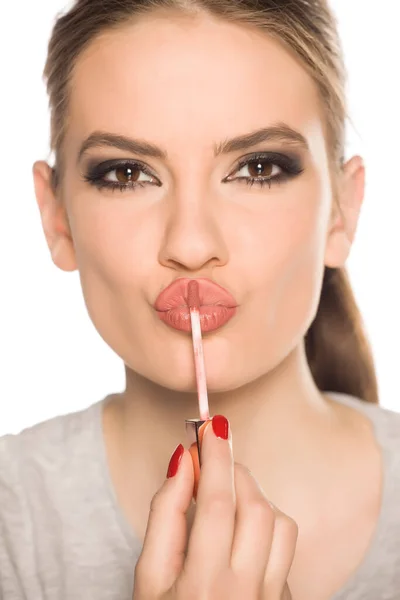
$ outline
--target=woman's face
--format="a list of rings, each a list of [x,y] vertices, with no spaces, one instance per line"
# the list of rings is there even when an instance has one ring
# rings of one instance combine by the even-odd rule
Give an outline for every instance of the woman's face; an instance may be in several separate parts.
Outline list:
[[[99,37],[79,59],[72,78],[70,114],[65,142],[65,176],[62,189],[76,261],[88,310],[99,333],[132,370],[167,388],[183,391],[196,389],[190,334],[174,330],[160,320],[153,306],[160,292],[178,278],[208,278],[229,290],[239,304],[235,316],[223,327],[204,336],[204,349],[209,392],[236,389],[274,368],[300,343],[314,316],[318,304],[324,265],[341,266],[348,249],[338,226],[332,233],[332,194],[323,117],[315,84],[295,59],[276,42],[257,31],[203,17],[193,20],[153,17]],[[125,141],[125,148],[106,143],[85,144],[89,137],[99,133],[138,141],[159,149],[147,154]],[[125,188],[98,187],[84,179],[90,175]],[[225,147],[228,141],[262,130],[253,140]],[[130,163],[116,170],[115,161]],[[132,190],[132,180],[142,184]],[[261,187],[262,178],[273,178]]]

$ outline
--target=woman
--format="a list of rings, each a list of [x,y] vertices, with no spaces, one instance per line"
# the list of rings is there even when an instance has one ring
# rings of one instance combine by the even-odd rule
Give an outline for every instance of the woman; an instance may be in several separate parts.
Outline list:
[[[125,363],[127,388],[79,412],[59,417],[0,439],[0,596],[8,598],[47,599],[228,600],[368,600],[400,598],[399,520],[396,513],[400,487],[396,441],[400,431],[400,416],[379,407],[372,359],[345,270],[364,195],[364,166],[360,156],[344,159],[345,127],[344,70],[334,19],[324,0],[184,0],[79,0],[54,26],[45,71],[50,97],[54,167],[40,160],[34,166],[35,190],[53,262],[64,271],[79,270],[88,313],[101,336]],[[194,363],[186,306],[175,320],[171,308],[185,304],[185,290],[193,278],[199,283],[205,360],[212,421],[205,429],[197,504],[192,503],[194,479],[191,455],[184,447],[184,419],[198,417]],[[216,319],[221,305],[231,312],[223,323]]]

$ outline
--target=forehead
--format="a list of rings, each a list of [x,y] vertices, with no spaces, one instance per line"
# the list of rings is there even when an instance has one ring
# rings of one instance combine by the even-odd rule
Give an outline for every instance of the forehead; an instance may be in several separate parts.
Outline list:
[[[142,18],[137,22],[99,36],[78,59],[71,81],[70,116],[70,135],[77,140],[97,129],[121,133],[132,133],[165,144],[173,144],[189,137],[197,143],[212,141],[273,123],[283,121],[301,130],[304,135],[320,126],[320,104],[316,85],[292,53],[262,31],[238,24],[229,23],[204,16],[195,18],[153,17]]]

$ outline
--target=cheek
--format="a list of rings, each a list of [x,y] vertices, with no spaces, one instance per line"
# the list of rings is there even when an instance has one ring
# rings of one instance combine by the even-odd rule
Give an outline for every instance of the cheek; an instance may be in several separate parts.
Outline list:
[[[251,226],[252,236],[242,240],[242,253],[236,256],[237,261],[242,261],[240,269],[242,288],[245,293],[236,331],[233,326],[230,334],[227,330],[227,337],[232,337],[222,352],[210,346],[206,367],[210,388],[219,391],[237,387],[258,378],[281,363],[300,342],[306,333],[315,315],[318,306],[324,268],[324,252],[328,214],[325,203],[308,198],[308,204],[277,209],[274,215],[271,209],[269,218],[259,219]],[[243,361],[243,348],[247,359]]]
[[[126,287],[140,289],[148,278],[150,266],[154,268],[154,261],[157,256],[160,237],[159,220],[151,208],[144,209],[136,204],[132,194],[116,191],[113,196],[92,195],[85,199],[86,207],[76,208],[72,222],[72,230],[78,265],[83,282],[93,284],[101,282],[116,294],[126,292]],[[74,204],[79,206],[79,196]]]
[[[314,271],[319,271],[324,260],[330,207],[328,190],[321,190],[320,186],[303,184],[287,194],[275,194],[266,197],[265,207],[257,213],[252,214],[245,227],[237,227],[237,237],[230,247],[236,248],[234,262],[241,265],[241,272],[245,274],[249,296],[256,299],[255,291],[260,292],[264,289],[268,294],[274,291],[278,294],[283,293],[283,289],[299,280],[313,280]]]
[[[278,345],[280,340],[292,347],[297,344],[306,333],[315,315],[318,306],[324,270],[324,266],[319,249],[311,243],[305,244],[296,257],[293,257],[284,264],[276,280],[277,284],[269,298],[270,310],[266,319],[267,330],[276,332],[275,338]]]
[[[76,196],[74,200],[75,207],[71,221],[71,226],[84,300],[91,319],[97,330],[109,346],[121,355],[125,354],[129,355],[136,346],[132,341],[132,332],[136,332],[139,336],[147,329],[148,309],[147,304],[151,299],[146,296],[149,285],[149,274],[153,272],[160,239],[159,218],[152,214],[152,209],[138,210],[132,198],[115,192],[115,198],[103,195],[81,198]],[[79,207],[79,200],[85,200],[86,206]],[[109,207],[114,200],[116,207]],[[140,310],[132,310],[136,306]]]
[[[283,198],[279,206],[279,199],[265,214],[265,218],[260,218],[252,224],[252,238],[247,243],[247,261],[243,252],[240,259],[243,263],[241,272],[245,273],[246,281],[243,287],[248,295],[246,301],[248,318],[264,324],[259,330],[268,333],[268,340],[274,339],[275,343],[291,343],[290,339],[296,340],[306,332],[317,308],[324,269],[324,261],[329,211],[329,201],[316,192],[312,193],[294,195],[292,199]]]

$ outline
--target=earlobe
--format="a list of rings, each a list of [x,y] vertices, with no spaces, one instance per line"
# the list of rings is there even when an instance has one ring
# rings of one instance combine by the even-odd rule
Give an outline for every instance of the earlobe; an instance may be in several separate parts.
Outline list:
[[[56,196],[52,183],[53,173],[51,167],[44,161],[38,161],[33,166],[33,173],[35,193],[38,206],[40,211],[42,226],[46,239],[54,264],[64,271],[75,271],[77,267],[73,242],[71,237],[64,205]]]
[[[325,266],[333,268],[339,268],[344,267],[351,250],[355,237],[364,196],[365,186],[365,168],[361,157],[355,156],[344,165],[338,192],[337,199],[333,205],[332,216],[329,226],[327,238],[325,257]]]

